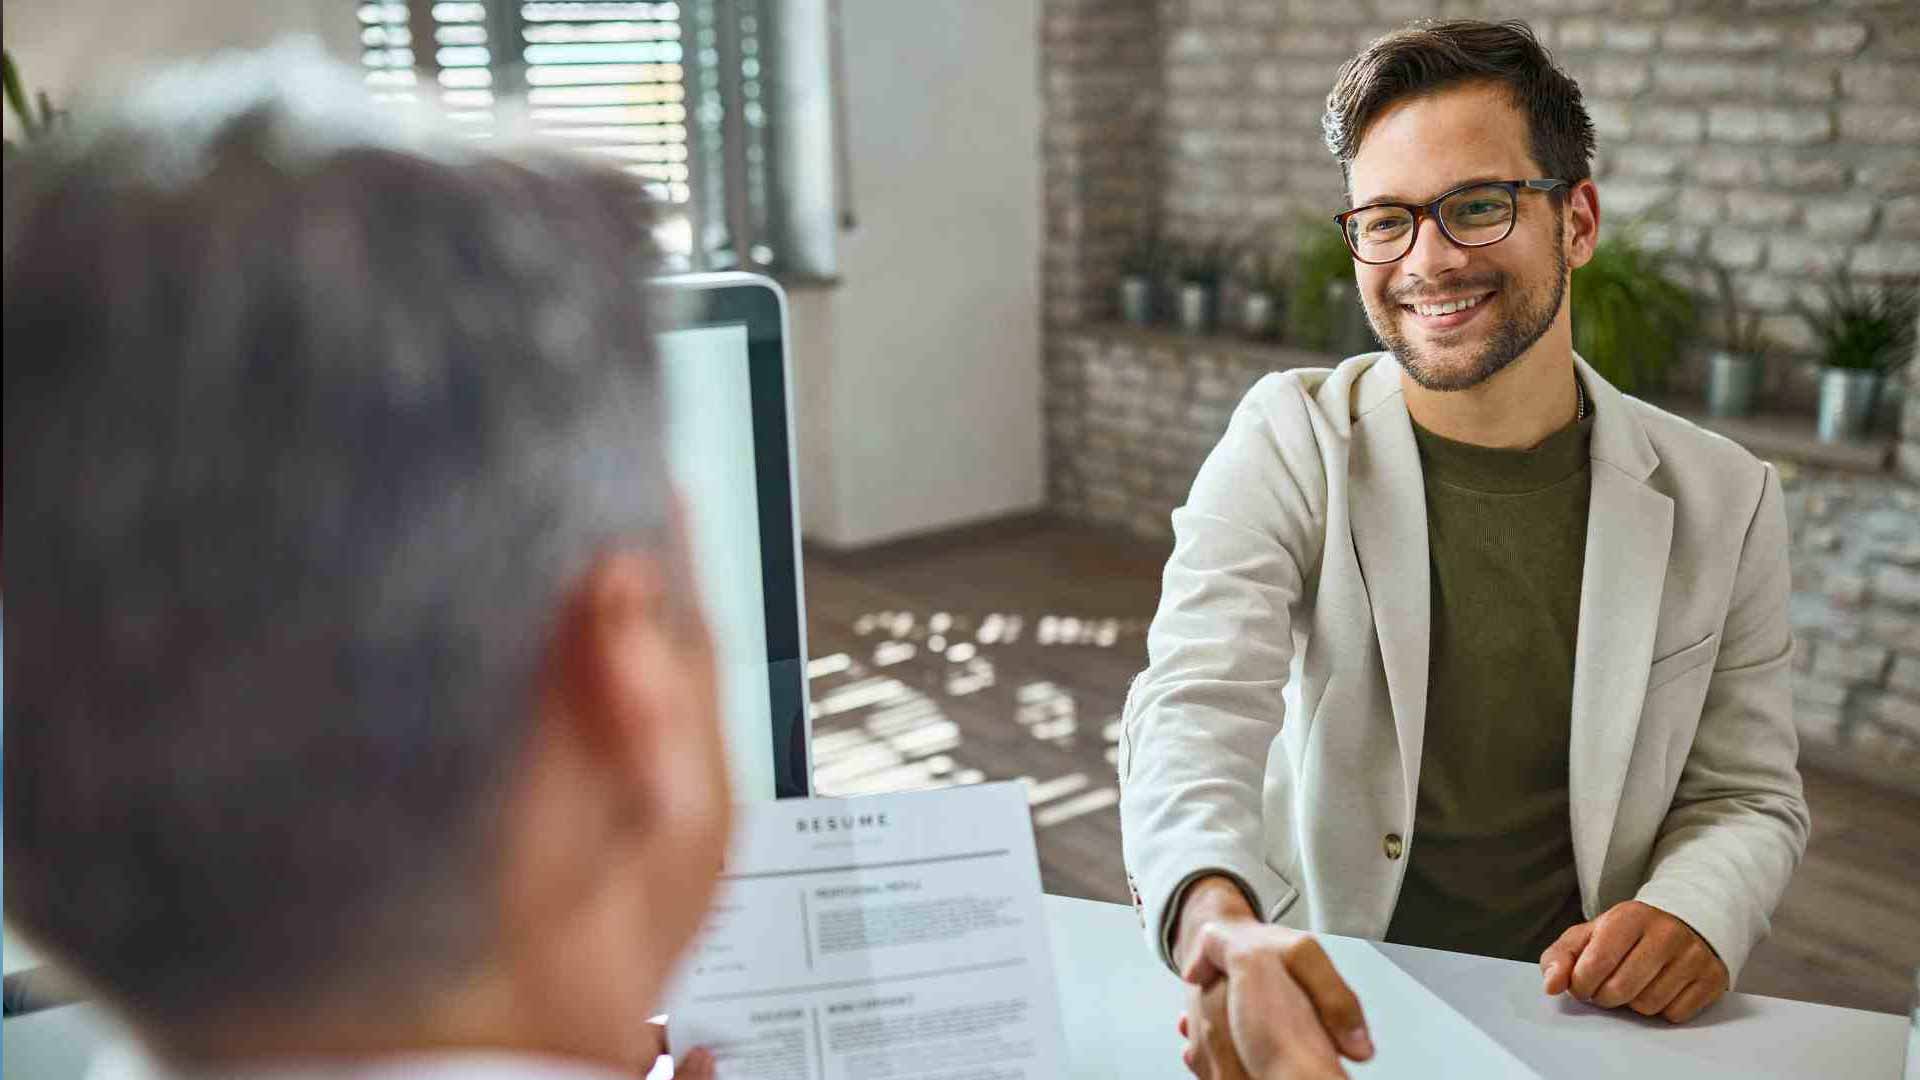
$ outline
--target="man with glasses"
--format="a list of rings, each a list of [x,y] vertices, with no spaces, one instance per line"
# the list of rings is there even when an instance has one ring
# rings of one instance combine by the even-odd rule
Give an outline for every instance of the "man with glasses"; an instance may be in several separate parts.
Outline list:
[[[1332,219],[1348,243],[1370,324],[1387,349],[1320,370],[1272,374],[1249,392],[1173,520],[1176,537],[1143,671],[1128,694],[1120,763],[1126,860],[1152,941],[1198,987],[1185,1020],[1189,1065],[1204,1076],[1237,1075],[1227,1042],[1256,1076],[1283,1059],[1316,1076],[1372,1052],[1358,1006],[1303,931],[1320,930],[1541,963],[1544,991],[1682,1023],[1724,994],[1759,938],[1803,850],[1808,827],[1790,713],[1787,536],[1777,476],[1743,449],[1613,389],[1572,351],[1567,281],[1593,254],[1602,215],[1589,165],[1594,135],[1578,91],[1523,24],[1458,21],[1420,25],[1382,37],[1342,67],[1322,121],[1352,207]],[[1265,1001],[1284,968],[1321,1010],[1322,1030],[1283,1036]]]

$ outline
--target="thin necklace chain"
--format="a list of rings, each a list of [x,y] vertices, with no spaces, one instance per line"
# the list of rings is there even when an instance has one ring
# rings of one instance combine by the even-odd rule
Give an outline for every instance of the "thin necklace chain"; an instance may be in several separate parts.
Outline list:
[[[1582,421],[1586,418],[1588,409],[1587,400],[1581,381],[1576,376],[1576,398],[1577,404],[1576,423]]]

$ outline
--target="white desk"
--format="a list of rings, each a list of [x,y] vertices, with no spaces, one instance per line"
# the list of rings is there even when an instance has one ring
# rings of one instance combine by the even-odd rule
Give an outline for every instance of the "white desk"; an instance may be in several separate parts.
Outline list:
[[[1540,993],[1541,976],[1534,965],[1323,935],[1325,946],[1362,1001],[1378,1051],[1374,1062],[1350,1070],[1355,1077],[1491,1077],[1503,1074],[1488,1063],[1507,1055],[1506,1075],[1572,1079],[1629,1076],[1639,1080],[1702,1080],[1721,1077],[1899,1080],[1907,1037],[1906,1017],[1733,993],[1689,1025],[1677,1026],[1624,1011],[1606,1011]],[[1174,1022],[1184,1003],[1184,986],[1150,954],[1132,908],[1050,896],[1047,902],[1073,1080],[1161,1080],[1185,1076]],[[1473,1028],[1499,1047],[1491,1058],[1468,1060],[1448,1047],[1474,1040]]]
[[[1532,965],[1328,936],[1323,941],[1365,1006],[1379,1054],[1373,1064],[1351,1069],[1355,1077],[1496,1080],[1501,1076],[1538,1076],[1551,1080],[1630,1076],[1637,1080],[1800,1077],[1843,1080],[1899,1080],[1907,1035],[1906,1018],[1740,994],[1729,995],[1694,1023],[1679,1027],[1618,1011],[1604,1011],[1540,994],[1540,975]],[[1046,900],[1072,1080],[1175,1080],[1186,1076],[1174,1023],[1184,1003],[1184,986],[1151,955],[1131,907],[1049,896]],[[4,1074],[34,1080],[77,1080],[105,1038],[99,1014],[88,1006],[69,1006],[5,1022]]]

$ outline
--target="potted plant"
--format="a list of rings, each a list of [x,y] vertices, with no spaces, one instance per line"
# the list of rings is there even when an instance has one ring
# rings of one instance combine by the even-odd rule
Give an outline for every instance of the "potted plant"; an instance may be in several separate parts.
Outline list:
[[[1118,303],[1122,321],[1135,326],[1147,326],[1153,321],[1155,284],[1166,270],[1166,254],[1158,236],[1150,231],[1142,234],[1121,258]]]
[[[1661,388],[1669,368],[1683,352],[1696,329],[1696,308],[1691,294],[1669,274],[1667,258],[1643,244],[1636,230],[1630,228],[1601,239],[1588,263],[1572,273],[1570,292],[1573,341],[1578,353],[1616,388],[1632,393]]]
[[[1239,329],[1249,337],[1257,339],[1270,339],[1277,336],[1280,322],[1281,307],[1288,289],[1287,262],[1280,253],[1267,249],[1253,249],[1243,255],[1237,275],[1241,288]]]
[[[1729,270],[1718,263],[1707,262],[1714,279],[1724,328],[1721,346],[1708,357],[1707,409],[1710,415],[1718,417],[1740,417],[1750,413],[1760,384],[1766,359],[1775,346],[1760,330],[1760,313],[1742,308]]]
[[[1353,259],[1344,239],[1330,223],[1317,219],[1301,219],[1287,297],[1289,331],[1294,340],[1305,347],[1351,355],[1371,350],[1376,344],[1356,290]]]
[[[1920,310],[1920,292],[1910,283],[1886,283],[1877,288],[1859,288],[1843,268],[1823,285],[1823,305],[1817,310],[1797,301],[1794,306],[1813,331],[1821,350],[1818,438],[1823,442],[1851,441],[1865,435],[1887,375],[1901,368],[1912,356],[1916,312]]]
[[[1180,327],[1190,333],[1209,333],[1216,322],[1220,286],[1226,275],[1229,260],[1225,246],[1217,241],[1200,241],[1191,243],[1182,249],[1176,270],[1177,282],[1177,320]]]

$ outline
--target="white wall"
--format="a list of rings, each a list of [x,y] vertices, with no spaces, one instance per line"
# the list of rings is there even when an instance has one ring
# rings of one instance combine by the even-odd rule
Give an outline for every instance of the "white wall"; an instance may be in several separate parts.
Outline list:
[[[846,118],[856,228],[840,235],[840,285],[823,290],[795,289],[792,297],[803,527],[810,540],[848,548],[1040,507],[1044,499],[1039,323],[1041,203],[1037,0],[969,0],[963,3],[842,0]]]
[[[855,228],[839,236],[840,284],[830,289],[795,288],[791,295],[802,521],[810,540],[846,548],[1036,508],[1044,502],[1039,319],[1041,211],[1038,0],[843,0],[840,17]],[[357,63],[357,25],[351,0],[190,0],[137,4],[92,0],[8,2],[5,39],[31,86],[64,101],[74,86],[123,74],[161,59],[265,41],[285,32],[310,32],[343,58]]]
[[[111,85],[141,69],[173,59],[230,48],[260,46],[286,34],[309,33],[340,59],[357,65],[360,51],[355,6],[348,0],[151,0],[134,4],[120,0],[48,0],[9,2],[5,10],[5,46],[15,58],[30,94],[44,89],[60,108],[80,86]],[[9,111],[5,128],[8,138],[16,137],[15,121]]]

